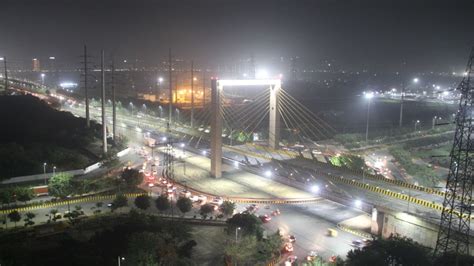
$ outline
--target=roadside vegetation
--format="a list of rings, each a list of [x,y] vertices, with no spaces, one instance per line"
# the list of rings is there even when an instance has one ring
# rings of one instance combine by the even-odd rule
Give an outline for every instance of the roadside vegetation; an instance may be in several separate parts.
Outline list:
[[[365,134],[359,133],[341,134],[337,134],[333,139],[345,147],[349,149],[353,149],[358,148],[369,145],[373,145],[386,144],[412,138],[419,137],[423,137],[431,135],[434,135],[453,130],[455,128],[451,125],[442,125],[444,126],[439,126],[434,129],[425,130],[421,131],[413,131],[413,128],[407,128],[388,130],[375,131],[370,133],[370,137],[368,141],[369,142],[365,142]],[[419,138],[411,142],[419,142],[428,143],[431,141],[435,140],[439,137],[443,138],[448,137],[453,138],[448,134],[446,135],[436,136],[423,138]]]
[[[58,170],[65,169],[69,170],[83,168],[98,159],[96,155],[86,149],[99,139],[100,133],[100,126],[93,122],[88,130],[85,126],[85,120],[74,116],[67,112],[63,112],[53,109],[45,102],[32,96],[0,96],[0,118],[2,122],[2,137],[0,141],[0,180],[11,177],[44,173],[43,163],[47,163],[46,172],[52,172],[53,164]]]

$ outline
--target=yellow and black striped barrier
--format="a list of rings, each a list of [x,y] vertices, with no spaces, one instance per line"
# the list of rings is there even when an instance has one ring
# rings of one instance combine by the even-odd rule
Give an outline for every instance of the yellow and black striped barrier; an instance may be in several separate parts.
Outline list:
[[[228,200],[238,203],[243,203],[264,204],[299,204],[310,203],[314,203],[318,202],[322,200],[321,198],[317,198],[299,199],[262,199],[242,198],[237,198],[229,197]]]
[[[390,191],[389,189],[384,189],[371,185],[362,183],[352,179],[345,178],[341,176],[326,175],[334,181],[347,184],[354,186],[374,192],[380,194],[388,196],[402,200],[411,202],[416,204],[422,206],[433,209],[439,211],[443,211],[443,206],[439,204],[425,200],[413,197],[402,193]],[[460,212],[454,211],[459,217]],[[471,214],[471,220],[474,220],[474,216]],[[463,213],[463,217],[467,218],[467,215]]]
[[[337,224],[337,227],[341,230],[355,235],[359,236],[363,238],[370,239],[372,238],[372,235],[368,233],[357,230],[352,229],[348,227],[344,226],[340,224]]]

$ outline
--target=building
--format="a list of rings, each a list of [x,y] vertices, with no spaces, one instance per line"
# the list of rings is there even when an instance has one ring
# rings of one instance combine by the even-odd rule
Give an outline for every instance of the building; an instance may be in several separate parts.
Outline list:
[[[38,72],[41,71],[40,64],[40,63],[39,59],[35,58],[32,61],[32,69],[34,72]]]

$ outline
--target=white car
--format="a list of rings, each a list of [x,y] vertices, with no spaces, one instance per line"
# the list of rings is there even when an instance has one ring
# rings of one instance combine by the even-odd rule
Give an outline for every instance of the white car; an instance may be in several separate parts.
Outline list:
[[[190,198],[191,196],[191,192],[184,190],[185,191],[181,191],[180,194],[181,197]]]
[[[199,201],[203,204],[205,204],[207,201],[207,197],[203,195],[199,195],[198,197],[198,201]]]
[[[219,205],[221,205],[223,202],[223,198],[219,197],[214,197],[212,201],[212,203]]]

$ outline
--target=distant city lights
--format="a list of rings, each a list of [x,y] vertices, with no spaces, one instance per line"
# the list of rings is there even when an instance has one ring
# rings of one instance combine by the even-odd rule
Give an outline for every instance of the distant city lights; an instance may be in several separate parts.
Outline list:
[[[71,82],[63,82],[59,84],[61,88],[66,89],[75,88],[79,85],[77,83]]]

